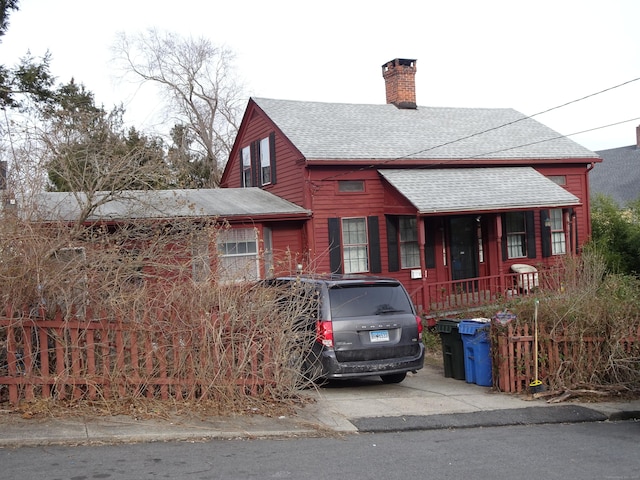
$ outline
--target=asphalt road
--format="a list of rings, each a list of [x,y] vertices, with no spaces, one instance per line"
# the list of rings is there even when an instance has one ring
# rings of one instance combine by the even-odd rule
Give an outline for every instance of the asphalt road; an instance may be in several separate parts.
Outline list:
[[[571,424],[556,424],[364,434],[318,438],[302,438],[250,440],[218,440],[199,443],[187,442],[148,443],[128,445],[57,447],[29,447],[0,450],[1,478],[30,480],[35,479],[59,480],[118,479],[294,479],[387,480],[415,478],[444,479],[553,479],[572,480],[640,479],[640,422],[624,421]]]

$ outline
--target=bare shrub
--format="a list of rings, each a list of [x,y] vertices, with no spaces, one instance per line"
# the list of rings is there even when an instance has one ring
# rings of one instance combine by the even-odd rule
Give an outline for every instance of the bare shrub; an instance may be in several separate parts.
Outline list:
[[[143,222],[127,225],[98,225],[80,230],[64,225],[36,224],[8,218],[0,227],[0,297],[5,315],[0,317],[0,396],[13,400],[49,398],[56,402],[102,403],[106,412],[118,411],[122,405],[161,401],[185,408],[208,408],[216,412],[281,409],[300,401],[300,389],[315,379],[302,367],[316,331],[300,328],[299,320],[314,308],[309,297],[292,295],[279,288],[242,280],[242,272],[235,278],[217,270],[215,259],[216,237],[224,227],[212,221],[175,220],[170,223]]]
[[[613,389],[617,391],[640,392],[640,279],[631,276],[608,273],[604,259],[595,251],[586,251],[581,257],[568,257],[564,263],[563,281],[554,289],[542,289],[532,298],[514,299],[507,307],[518,315],[514,325],[533,325],[534,311],[534,299],[539,299],[538,322],[542,345],[558,352],[558,366],[549,370],[550,360],[543,351],[539,360],[546,373],[545,381],[555,390],[577,389]]]

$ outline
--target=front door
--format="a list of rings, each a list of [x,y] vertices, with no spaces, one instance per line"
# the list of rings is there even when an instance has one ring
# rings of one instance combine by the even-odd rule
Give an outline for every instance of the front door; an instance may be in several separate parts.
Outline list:
[[[475,216],[462,216],[460,217],[452,217],[449,224],[450,238],[451,274],[453,280],[460,280],[470,278],[474,278],[478,276],[477,235],[477,224]]]

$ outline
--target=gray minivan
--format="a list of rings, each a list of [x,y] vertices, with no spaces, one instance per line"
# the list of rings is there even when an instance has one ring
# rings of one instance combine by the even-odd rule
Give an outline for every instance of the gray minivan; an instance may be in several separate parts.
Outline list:
[[[288,298],[306,302],[310,307],[297,320],[298,331],[313,332],[304,365],[305,377],[316,379],[339,379],[355,377],[378,376],[386,383],[400,383],[409,371],[415,372],[423,367],[425,350],[422,340],[422,322],[415,309],[406,290],[397,279],[356,275],[301,275],[267,280],[268,284],[283,287]]]

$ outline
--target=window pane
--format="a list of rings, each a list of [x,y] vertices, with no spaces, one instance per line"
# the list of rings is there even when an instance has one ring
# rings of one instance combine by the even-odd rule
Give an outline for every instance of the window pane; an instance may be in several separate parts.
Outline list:
[[[400,217],[399,221],[400,239],[402,241],[417,241],[417,221],[415,217]]]
[[[524,235],[511,235],[513,234],[507,236],[508,257],[511,258],[520,258],[525,257],[525,239]]]
[[[217,241],[219,253],[219,275],[224,279],[228,280],[251,279],[258,279],[257,233],[255,229],[247,228],[249,229],[231,229],[219,232]]]
[[[262,185],[271,183],[271,170],[270,151],[269,138],[265,138],[260,141],[260,149],[261,171],[261,181]]]
[[[338,182],[338,188],[339,192],[364,192],[364,181],[360,180],[342,180]]]
[[[366,222],[364,218],[358,218],[356,219],[347,219],[343,220],[343,228],[344,244],[367,244],[366,229]]]
[[[251,187],[252,185],[251,176],[252,178],[251,169],[250,147],[246,147],[242,149],[243,171],[243,187]]]
[[[524,212],[513,212],[506,214],[506,224],[507,248],[508,258],[521,258],[526,257],[527,246],[526,245],[526,237],[525,216]]]
[[[414,217],[399,217],[399,232],[400,248],[401,268],[414,268],[420,266],[420,260],[417,229],[417,219]]]
[[[368,271],[368,258],[366,246],[353,246],[351,247],[345,246],[344,253],[344,267],[345,273],[360,273]]]
[[[405,243],[401,244],[401,264],[402,268],[414,268],[420,266],[420,261],[419,248],[417,242],[415,243]]]
[[[563,230],[563,226],[562,209],[552,209],[550,211],[551,229],[556,231],[559,230]]]
[[[506,223],[507,233],[511,233],[524,232],[525,230],[525,218],[523,212],[517,212],[513,213],[507,213],[506,218]]]
[[[345,273],[359,273],[368,271],[368,246],[366,224],[366,218],[355,218],[351,219],[342,219],[343,237],[343,253],[344,269]]]
[[[557,255],[566,253],[566,238],[564,230],[563,215],[562,209],[551,209],[550,212],[551,234],[551,238],[552,254]]]
[[[552,175],[548,177],[550,180],[559,185],[566,185],[566,176],[562,175]]]

